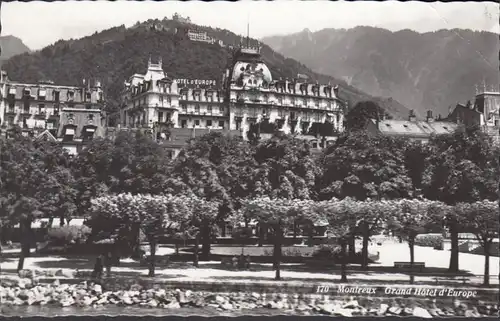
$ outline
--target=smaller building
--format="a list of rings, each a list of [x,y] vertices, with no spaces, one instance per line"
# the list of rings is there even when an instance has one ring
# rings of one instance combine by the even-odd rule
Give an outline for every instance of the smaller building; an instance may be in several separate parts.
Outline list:
[[[427,143],[431,136],[436,135],[453,133],[457,129],[458,125],[449,121],[438,121],[433,118],[432,111],[427,111],[427,116],[425,120],[417,120],[413,111],[410,111],[409,116],[407,120],[393,120],[395,119],[388,120],[384,119],[378,120],[372,119],[367,122],[366,129],[368,132],[375,133],[379,133],[395,137],[406,137],[416,141],[419,141],[423,143]]]
[[[81,86],[56,85],[51,81],[44,81],[34,84],[11,81],[8,77],[6,71],[1,71],[0,90],[1,97],[0,106],[0,125],[4,136],[9,137],[17,124],[20,128],[23,135],[41,139],[47,139],[61,142],[70,154],[76,154],[89,141],[96,137],[103,137],[105,133],[105,119],[103,111],[104,101],[103,91],[99,81],[88,82],[84,80]]]
[[[466,126],[480,126],[482,130],[491,136],[498,142],[500,142],[500,92],[488,91],[485,91],[476,93],[474,104],[469,103],[465,105],[461,104],[457,104],[447,117],[446,120],[457,124],[462,124]]]

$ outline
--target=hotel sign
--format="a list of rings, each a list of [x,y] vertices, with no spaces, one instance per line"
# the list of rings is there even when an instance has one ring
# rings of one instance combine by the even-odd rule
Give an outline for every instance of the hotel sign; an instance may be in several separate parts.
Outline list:
[[[201,85],[208,86],[212,85],[215,86],[216,84],[216,80],[212,80],[194,79],[176,79],[174,80],[177,84],[190,85]]]

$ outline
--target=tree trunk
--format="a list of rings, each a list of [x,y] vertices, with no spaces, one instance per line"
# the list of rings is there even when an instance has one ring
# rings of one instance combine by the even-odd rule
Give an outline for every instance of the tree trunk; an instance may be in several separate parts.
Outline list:
[[[353,235],[349,237],[348,242],[348,256],[353,258],[355,256],[356,250],[355,245],[355,241],[356,239],[354,235]]]
[[[59,223],[60,227],[63,227],[65,225],[65,221],[63,216],[62,215],[59,219]]]
[[[112,253],[109,249],[107,253],[106,252],[105,261],[106,273],[106,277],[111,277],[111,272],[113,261],[112,263],[113,258]]]
[[[370,232],[369,227],[367,223],[363,223],[362,230],[363,235],[361,236],[363,237],[362,242],[362,268],[367,271],[368,265],[368,249]]]
[[[259,223],[258,228],[259,233],[258,246],[261,247],[263,246],[265,234],[264,233],[265,230],[263,224]]]
[[[132,245],[132,252],[136,255],[138,255],[140,252],[140,246],[141,242],[140,237],[140,225],[138,224],[134,224],[132,228],[132,238],[133,236]]]
[[[196,267],[200,266],[199,265],[199,254],[198,256],[199,248],[199,237],[200,236],[196,235],[195,240],[194,257],[193,265]]]
[[[175,245],[175,255],[178,256],[179,254],[179,242],[180,241],[176,240]]]
[[[211,247],[211,235],[210,230],[211,232],[210,226],[208,222],[204,222],[201,228],[202,247],[201,260],[208,261],[209,259]]]
[[[451,251],[449,267],[449,272],[453,272],[457,273],[459,270],[459,250],[457,225],[456,223],[452,223],[449,227],[450,231],[451,243]]]
[[[52,228],[53,224],[53,222],[54,218],[52,217],[50,217],[48,223],[48,228]]]
[[[293,228],[293,244],[296,244],[297,234],[297,223],[298,222],[294,221]]]
[[[282,244],[283,232],[280,227],[275,230],[274,247],[273,251],[274,263],[274,267],[276,272],[275,276],[275,280],[280,280],[280,263],[282,254],[282,250],[281,245]]]
[[[308,230],[309,234],[308,232],[309,240],[308,247],[313,247],[314,245],[314,225],[311,225],[309,231]]]
[[[484,240],[484,254],[485,260],[484,269],[483,284],[484,286],[488,286],[489,284],[489,262],[491,246],[491,241],[489,240]]]
[[[17,271],[23,270],[24,266],[24,261],[27,256],[28,258],[30,254],[31,242],[31,220],[23,220],[20,222],[21,240],[21,250],[20,257],[18,263]]]
[[[347,282],[346,266],[347,256],[347,241],[343,239],[341,241],[341,282]]]
[[[413,284],[414,282],[414,272],[413,268],[414,260],[414,237],[412,236],[410,236],[408,241],[410,252],[410,284]]]
[[[148,276],[150,277],[154,277],[155,275],[155,270],[156,250],[156,240],[152,239],[150,239],[149,242],[150,248],[149,267],[149,271]]]

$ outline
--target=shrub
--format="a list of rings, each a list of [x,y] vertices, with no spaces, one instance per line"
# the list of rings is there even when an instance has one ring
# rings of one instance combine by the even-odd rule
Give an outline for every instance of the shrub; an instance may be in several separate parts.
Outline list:
[[[419,234],[415,239],[415,245],[420,246],[427,247],[431,247],[436,249],[440,249],[442,248],[443,236],[440,234]]]
[[[313,252],[312,257],[315,259],[323,259],[336,260],[339,258],[341,251],[340,247],[335,245],[321,245],[318,249]]]
[[[50,228],[47,235],[48,241],[51,245],[60,246],[64,246],[72,244],[84,244],[87,240],[91,232],[90,228],[84,225],[85,226],[66,226],[54,228]]]

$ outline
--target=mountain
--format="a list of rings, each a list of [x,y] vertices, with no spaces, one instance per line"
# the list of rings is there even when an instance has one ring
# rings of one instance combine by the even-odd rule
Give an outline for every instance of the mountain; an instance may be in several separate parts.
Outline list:
[[[433,110],[438,114],[447,115],[449,106],[472,99],[475,94],[475,85],[482,85],[484,80],[488,86],[495,85],[498,89],[499,79],[499,35],[488,32],[477,32],[469,30],[442,30],[422,34],[409,30],[393,32],[384,29],[369,27],[358,27],[351,29],[326,29],[315,32],[307,30],[291,35],[269,37],[261,40],[272,48],[286,56],[299,60],[316,72],[335,76],[346,80],[349,84],[375,96],[390,96],[424,116],[426,110]]]
[[[22,54],[30,51],[30,49],[23,43],[21,39],[10,35],[8,36],[1,36],[0,39],[1,54],[0,55],[0,66],[2,62],[16,55]]]
[[[130,28],[123,26],[112,28],[77,40],[59,41],[39,51],[16,56],[6,62],[3,68],[7,71],[10,78],[17,81],[34,82],[42,80],[52,80],[56,84],[79,85],[83,79],[100,79],[107,96],[108,112],[117,110],[124,81],[133,74],[146,72],[148,58],[152,56],[153,63],[161,56],[164,69],[170,77],[178,78],[209,79],[221,80],[223,72],[231,58],[232,48],[238,46],[243,39],[230,31],[165,19],[161,20],[150,20],[137,24]],[[275,79],[282,77],[294,78],[300,73],[308,76],[311,81],[329,82],[340,85],[339,96],[352,106],[359,101],[372,99],[394,116],[407,116],[408,109],[393,99],[382,99],[371,96],[335,78],[315,73],[302,64],[292,59],[286,58],[275,52],[268,45],[263,45],[261,52]],[[186,33],[190,28],[207,32],[208,35],[224,42],[224,46],[188,40]],[[257,45],[258,41],[254,39],[248,39],[252,45]]]

